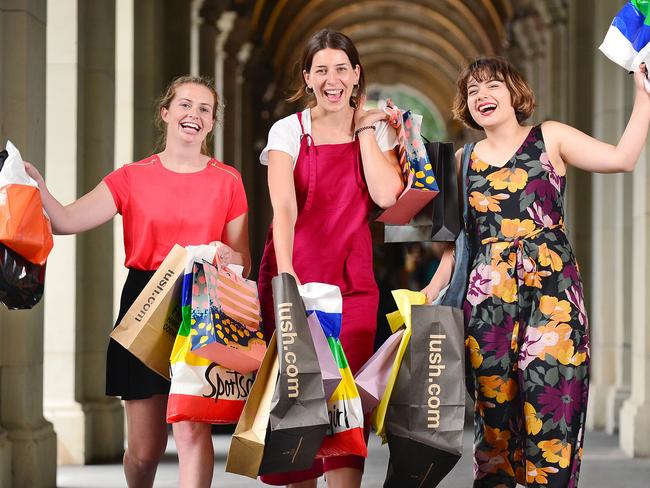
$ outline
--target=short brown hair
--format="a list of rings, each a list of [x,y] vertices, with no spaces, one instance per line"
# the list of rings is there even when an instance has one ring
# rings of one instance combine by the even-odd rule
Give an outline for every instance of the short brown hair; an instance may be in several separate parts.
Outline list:
[[[209,89],[213,97],[214,103],[213,102],[212,120],[216,123],[219,106],[219,97],[214,86],[212,79],[204,76],[197,76],[185,75],[173,79],[157,102],[157,108],[155,116],[155,124],[160,134],[156,146],[156,153],[164,150],[166,143],[166,124],[162,118],[161,111],[162,108],[169,109],[170,105],[176,94],[177,89],[181,86],[187,84],[194,84],[203,86]],[[201,149],[202,154],[212,157],[212,140],[213,134],[211,131],[202,142]]]
[[[303,76],[303,71],[309,72],[311,68],[314,55],[319,51],[327,48],[341,50],[345,52],[349,59],[353,69],[358,65],[360,69],[360,75],[356,92],[350,99],[350,105],[355,109],[359,100],[365,92],[365,82],[364,71],[361,65],[358,52],[351,39],[344,34],[327,28],[321,30],[316,33],[307,41],[300,60],[295,78],[295,83],[296,87],[287,101],[294,102],[307,98],[311,105],[313,94],[306,91],[306,87]]]
[[[469,127],[480,130],[484,130],[471,116],[467,102],[468,94],[468,85],[470,78],[480,81],[497,80],[504,82],[510,93],[517,121],[521,123],[530,117],[535,107],[535,97],[529,85],[519,71],[505,58],[497,57],[482,57],[473,61],[461,71],[457,81],[457,91],[454,102],[453,109],[454,117]]]

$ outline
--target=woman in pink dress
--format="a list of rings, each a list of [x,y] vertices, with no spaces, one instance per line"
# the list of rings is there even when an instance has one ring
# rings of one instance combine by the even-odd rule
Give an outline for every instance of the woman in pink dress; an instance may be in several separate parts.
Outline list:
[[[378,291],[373,272],[369,213],[374,204],[384,208],[391,206],[403,188],[395,152],[396,134],[386,121],[387,116],[382,110],[364,110],[364,76],[357,51],[350,39],[340,33],[325,29],[315,34],[308,42],[302,56],[300,87],[290,101],[309,99],[309,108],[278,121],[271,127],[267,145],[260,158],[262,164],[268,164],[268,182],[274,214],[259,272],[259,289],[264,321],[268,335],[274,330],[271,279],[280,272],[290,273],[300,282],[323,282],[339,286],[343,297],[343,318],[340,338],[353,373],[357,371],[372,354],[376,325]],[[303,488],[315,487],[317,478],[326,471],[328,486],[359,487],[365,460],[354,455],[316,460],[310,470],[261,477],[265,483]]]

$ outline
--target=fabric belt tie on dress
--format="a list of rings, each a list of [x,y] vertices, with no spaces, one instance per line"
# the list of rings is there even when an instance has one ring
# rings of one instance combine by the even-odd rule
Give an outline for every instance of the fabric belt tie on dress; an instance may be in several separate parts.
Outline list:
[[[532,240],[545,231],[550,231],[559,230],[564,233],[565,229],[563,222],[560,223],[546,227],[541,227],[530,233],[523,236],[518,236],[506,239],[502,239],[495,237],[486,238],[481,241],[481,245],[505,243],[508,245],[501,252],[500,256],[504,262],[514,264],[508,271],[511,278],[515,279],[517,290],[517,305],[520,312],[523,308],[519,302],[523,299],[522,295],[519,291],[520,287],[525,286],[525,274],[536,271],[537,264],[530,256],[539,249],[539,245]],[[520,351],[523,344],[524,334],[524,327],[521,326],[522,322],[521,317],[519,317],[518,341],[518,351]],[[532,269],[525,270],[525,259],[528,258],[528,262],[532,264]],[[511,263],[510,258],[514,251],[515,255],[515,262]]]

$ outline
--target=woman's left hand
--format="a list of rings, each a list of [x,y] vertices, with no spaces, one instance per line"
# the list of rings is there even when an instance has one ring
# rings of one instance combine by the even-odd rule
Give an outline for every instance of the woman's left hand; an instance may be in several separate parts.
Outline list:
[[[222,266],[227,266],[233,263],[233,259],[235,253],[232,248],[225,244],[220,241],[212,241],[208,245],[216,247],[216,257]]]
[[[373,126],[379,121],[388,119],[388,114],[384,111],[380,109],[374,109],[366,110],[365,105],[366,97],[364,96],[359,99],[358,105],[354,112],[354,122],[355,130],[367,126]]]

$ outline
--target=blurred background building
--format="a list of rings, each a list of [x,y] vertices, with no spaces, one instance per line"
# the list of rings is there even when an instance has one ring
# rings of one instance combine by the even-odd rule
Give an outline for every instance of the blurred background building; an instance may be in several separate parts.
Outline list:
[[[537,96],[536,123],[552,117],[614,144],[622,133],[635,95],[632,77],[596,51],[623,0],[98,0],[0,0],[0,141],[10,140],[45,173],[51,192],[66,204],[92,188],[112,169],[151,154],[156,138],[153,115],[156,98],[172,78],[185,73],[212,75],[225,104],[216,130],[215,155],[242,172],[249,200],[252,252],[258,263],[271,214],[264,169],[257,161],[272,122],[298,109],[284,101],[303,41],[323,26],[344,32],[357,43],[373,100],[391,97],[425,115],[429,138],[460,143],[481,137],[452,120],[450,109],[459,68],[478,54],[507,56],[525,73]],[[0,487],[55,487],[56,463],[84,464],[119,459],[123,453],[124,423],[121,402],[104,396],[105,349],[124,275],[120,220],[83,235],[57,237],[48,265],[46,294],[41,305],[25,313],[0,310]],[[647,251],[650,234],[650,177],[645,150],[634,173],[604,176],[569,169],[568,224],[586,286],[591,323],[593,355],[588,427],[618,433],[621,448],[630,456],[650,456],[650,264]],[[414,283],[403,277],[403,262],[412,268],[424,249],[381,246],[377,267],[383,282]]]

